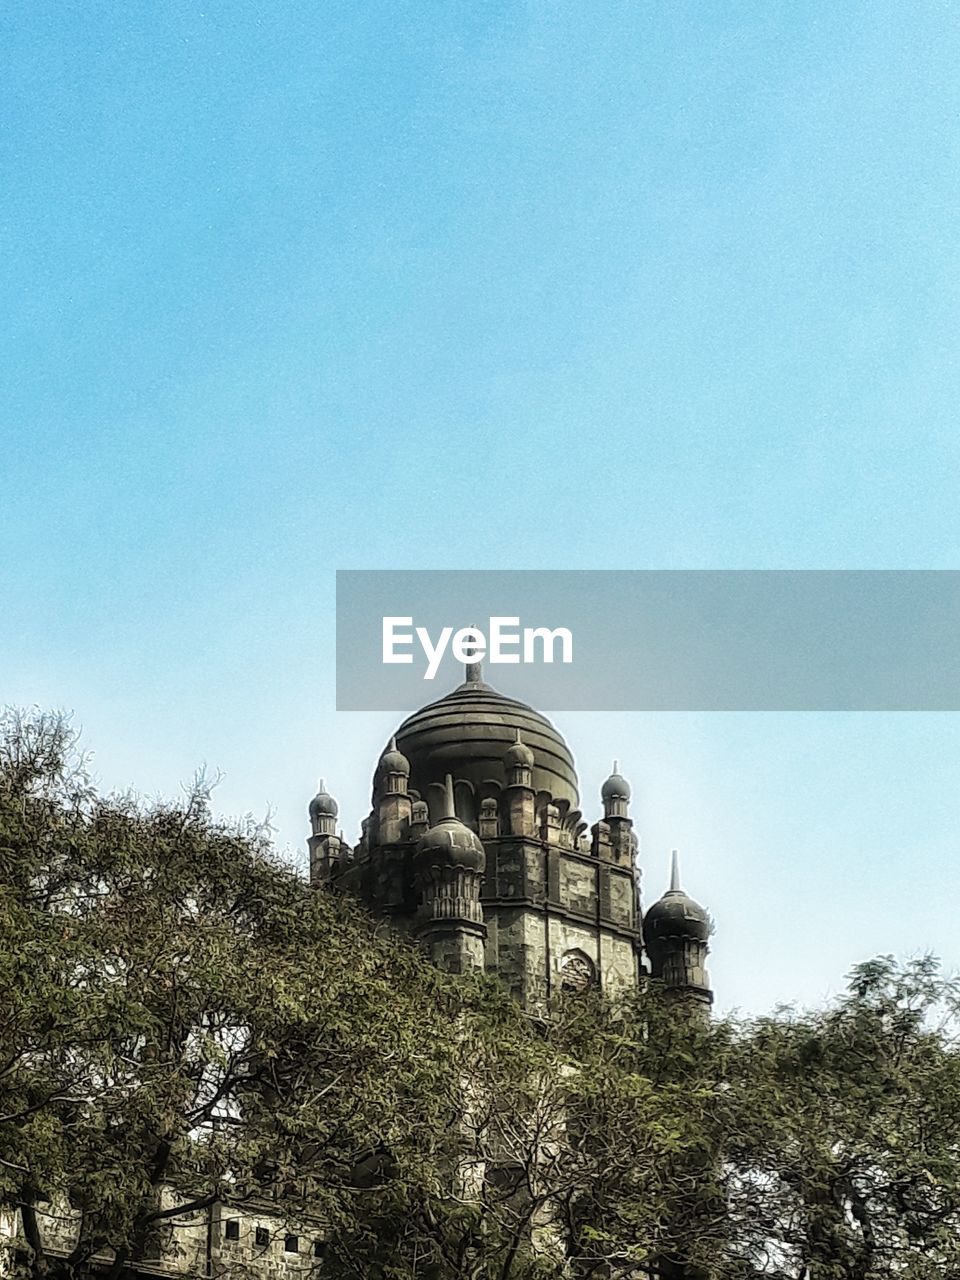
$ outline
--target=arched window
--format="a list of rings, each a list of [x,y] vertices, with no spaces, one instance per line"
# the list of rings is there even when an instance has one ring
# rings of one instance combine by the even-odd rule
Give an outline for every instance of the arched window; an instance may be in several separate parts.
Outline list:
[[[581,993],[596,985],[596,968],[592,960],[582,951],[576,949],[566,952],[562,957],[560,966],[561,984],[561,991],[575,993]]]

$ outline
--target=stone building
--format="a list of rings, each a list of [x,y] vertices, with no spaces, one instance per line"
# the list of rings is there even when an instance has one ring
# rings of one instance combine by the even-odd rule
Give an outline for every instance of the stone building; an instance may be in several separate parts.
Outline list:
[[[637,837],[629,811],[631,791],[616,765],[601,788],[602,816],[590,826],[582,813],[573,754],[545,715],[485,684],[479,664],[471,664],[462,685],[405,719],[380,757],[373,778],[371,808],[355,848],[337,834],[338,806],[323,784],[310,804],[310,875],[316,886],[340,886],[356,892],[373,912],[420,938],[435,963],[455,974],[482,967],[501,976],[527,1008],[535,1009],[558,990],[599,986],[610,994],[637,984],[645,972],[663,981],[669,990],[707,1010],[713,999],[705,966],[710,928],[709,915],[680,889],[675,853],[669,890],[642,915]]]

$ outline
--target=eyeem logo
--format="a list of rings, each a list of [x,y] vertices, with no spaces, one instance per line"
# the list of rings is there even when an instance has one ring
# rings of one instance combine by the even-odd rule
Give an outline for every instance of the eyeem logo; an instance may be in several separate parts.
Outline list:
[[[382,621],[382,660],[384,664],[413,664],[414,652],[405,652],[418,641],[426,662],[423,679],[434,680],[448,646],[456,662],[467,664],[486,660],[493,664],[518,664],[553,663],[558,644],[561,664],[572,663],[573,645],[572,632],[567,628],[525,627],[521,630],[519,617],[496,616],[489,619],[488,635],[479,627],[466,627],[455,631],[451,626],[442,627],[435,642],[426,627],[413,627],[413,616],[383,616]]]

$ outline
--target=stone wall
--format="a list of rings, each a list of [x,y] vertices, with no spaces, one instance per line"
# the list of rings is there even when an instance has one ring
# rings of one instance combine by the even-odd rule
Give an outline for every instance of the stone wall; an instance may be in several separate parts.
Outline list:
[[[136,1268],[141,1273],[177,1277],[203,1277],[212,1280],[254,1277],[258,1280],[300,1280],[319,1271],[324,1251],[323,1232],[318,1225],[291,1230],[270,1213],[268,1206],[229,1206],[218,1203],[204,1210],[173,1216],[159,1225],[155,1253]],[[80,1215],[67,1204],[51,1204],[37,1214],[45,1249],[57,1256],[68,1255],[76,1243]],[[17,1211],[5,1209],[0,1216],[0,1275],[11,1274],[14,1254],[27,1248]],[[172,1208],[177,1204],[169,1190],[163,1190],[161,1208]],[[111,1251],[96,1256],[95,1263],[109,1264],[113,1257]]]

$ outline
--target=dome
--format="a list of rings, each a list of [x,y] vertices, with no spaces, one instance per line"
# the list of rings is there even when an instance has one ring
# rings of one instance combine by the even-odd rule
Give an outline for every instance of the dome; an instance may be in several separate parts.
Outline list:
[[[602,801],[609,801],[615,799],[622,799],[629,802],[631,795],[630,783],[618,773],[618,762],[614,761],[613,771],[602,785],[601,792]]]
[[[418,860],[466,869],[482,873],[485,868],[485,850],[479,836],[454,815],[454,794],[452,777],[447,773],[444,784],[444,816],[422,836],[417,845],[416,855]]]
[[[338,813],[338,806],[335,800],[325,789],[325,783],[321,778],[317,793],[311,801],[309,807],[309,814],[311,818],[322,816],[336,817]]]
[[[478,836],[456,817],[445,817],[427,831],[417,844],[417,859],[424,858],[428,861],[438,861],[444,864],[481,872],[485,869],[485,853],[483,845]]]
[[[643,930],[646,941],[680,937],[704,942],[708,939],[711,927],[708,913],[684,892],[678,890],[668,892],[648,910],[644,917]]]
[[[685,893],[680,887],[677,853],[675,849],[672,855],[671,886],[661,899],[654,903],[646,913],[643,922],[644,939],[648,943],[671,938],[685,938],[705,943],[710,935],[711,923],[708,912]]]
[[[406,757],[397,749],[396,737],[392,737],[388,748],[381,757],[379,763],[379,769],[384,773],[394,773],[408,776],[410,772],[410,764]]]
[[[516,734],[516,740],[507,750],[504,755],[504,765],[509,770],[515,768],[533,768],[535,761],[535,757],[531,748],[522,741],[519,728]]]
[[[562,736],[545,716],[523,703],[503,695],[479,679],[474,667],[469,679],[442,698],[414,713],[396,730],[397,745],[410,762],[410,787],[425,797],[432,785],[442,784],[447,773],[472,784],[476,791],[489,781],[503,788],[509,783],[505,753],[516,744],[517,732],[522,733],[523,745],[534,753],[532,784],[535,790],[549,792],[555,801],[566,802],[571,809],[579,809],[578,783],[573,758]]]

